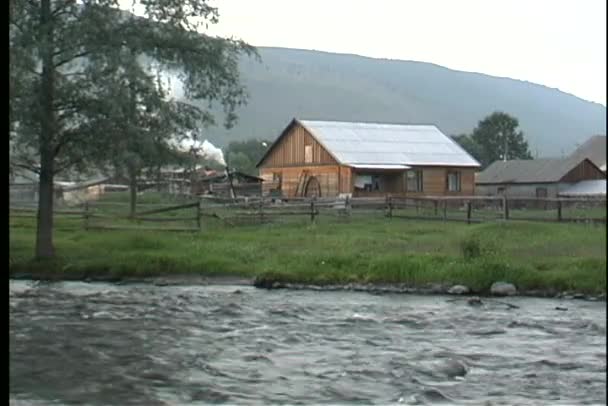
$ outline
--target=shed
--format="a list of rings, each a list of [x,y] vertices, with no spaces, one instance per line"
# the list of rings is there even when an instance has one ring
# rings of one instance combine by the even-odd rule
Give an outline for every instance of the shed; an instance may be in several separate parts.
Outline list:
[[[477,195],[507,195],[519,197],[556,197],[564,190],[583,180],[594,180],[605,179],[606,175],[592,162],[586,158],[579,160],[575,158],[551,158],[527,160],[496,161],[478,175],[476,181]]]

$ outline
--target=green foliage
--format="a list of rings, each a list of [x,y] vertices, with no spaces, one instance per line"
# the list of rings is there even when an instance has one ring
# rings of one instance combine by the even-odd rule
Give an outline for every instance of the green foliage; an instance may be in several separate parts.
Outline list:
[[[502,160],[506,156],[506,160],[519,159],[532,159],[527,142],[524,137],[523,132],[518,129],[519,125],[519,121],[514,117],[502,112],[494,112],[479,122],[469,139],[478,146],[482,166],[486,166],[497,160]]]
[[[500,245],[492,237],[485,235],[480,236],[475,234],[469,235],[461,241],[460,248],[464,259],[468,261],[481,258],[490,259],[495,259],[501,255]]]
[[[11,1],[9,25],[10,86],[10,132],[11,160],[15,166],[25,167],[40,173],[40,225],[37,249],[38,256],[52,257],[52,188],[54,175],[72,168],[82,170],[92,164],[125,167],[132,179],[143,168],[167,159],[168,140],[173,137],[197,136],[198,128],[215,124],[214,109],[223,108],[225,126],[232,127],[236,118],[236,109],[246,102],[247,94],[240,82],[238,62],[241,55],[256,55],[254,48],[239,40],[205,36],[197,30],[218,21],[218,11],[205,0],[150,0],[132,2],[133,6],[142,5],[140,17],[120,9],[119,0],[97,0],[82,2],[67,0]],[[196,106],[170,97],[167,85],[157,77],[157,71],[169,72],[178,76],[183,84],[184,96],[189,100],[199,102]]]
[[[243,142],[234,141],[229,144],[226,150],[227,159],[230,167],[251,175],[257,175],[258,171],[256,165],[273,142],[266,140],[251,139]]]

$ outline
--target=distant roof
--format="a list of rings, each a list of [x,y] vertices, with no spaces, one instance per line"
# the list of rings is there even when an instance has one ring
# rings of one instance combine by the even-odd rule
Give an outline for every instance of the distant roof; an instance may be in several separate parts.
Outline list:
[[[596,135],[589,138],[574,151],[569,157],[579,160],[587,158],[605,172],[606,166],[606,136],[602,135]]]
[[[557,182],[584,159],[579,160],[571,158],[547,158],[543,159],[523,160],[496,161],[479,174],[475,183],[482,184],[513,183],[550,183]]]
[[[377,166],[388,165],[426,165],[480,167],[479,163],[454,141],[433,125],[391,124],[352,122],[301,120],[294,119],[288,127],[295,123],[302,125],[338,162],[344,165],[355,166],[373,165]],[[273,147],[271,146],[264,157],[260,161],[260,165]],[[273,145],[286,133],[285,130]]]
[[[606,196],[607,181],[604,179],[600,180],[586,180],[580,181],[558,193],[561,196]]]

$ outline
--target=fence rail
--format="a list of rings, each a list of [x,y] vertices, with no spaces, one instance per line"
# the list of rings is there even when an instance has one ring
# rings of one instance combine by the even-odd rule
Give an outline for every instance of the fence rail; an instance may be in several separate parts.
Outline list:
[[[230,226],[271,222],[302,221],[314,223],[322,219],[339,219],[384,217],[390,219],[399,219],[465,222],[469,224],[492,221],[521,221],[606,223],[606,198],[526,198],[514,197],[456,196],[394,197],[389,196],[385,198],[363,197],[333,199],[295,198],[286,200],[263,197],[230,199],[205,197],[193,202],[178,204],[144,204],[136,206],[141,210],[132,215],[128,212],[129,204],[88,202],[78,207],[54,211],[55,215],[82,219],[82,226],[86,229],[132,229],[170,231],[200,231],[202,226],[202,219],[217,219]],[[15,218],[36,217],[36,208],[12,205],[10,209],[10,216]],[[152,222],[156,227],[144,226]]]

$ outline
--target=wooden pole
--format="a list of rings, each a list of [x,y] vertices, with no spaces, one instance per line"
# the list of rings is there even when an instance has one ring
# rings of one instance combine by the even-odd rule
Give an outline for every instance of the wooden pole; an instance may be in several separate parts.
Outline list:
[[[503,218],[504,220],[508,220],[509,218],[509,213],[508,202],[507,197],[503,195],[502,201],[503,209]]]
[[[260,223],[263,223],[264,221],[264,197],[262,196],[260,200],[259,210],[260,218]]]
[[[446,221],[447,221],[447,200],[444,200],[443,205],[443,220]]]
[[[350,216],[351,205],[350,198],[349,196],[346,196],[345,203],[345,212],[347,216]]]
[[[89,201],[85,202],[84,207],[83,217],[84,229],[87,230],[89,229],[89,206],[88,202]]]
[[[393,208],[392,197],[393,196],[389,195],[386,197],[387,203],[387,217],[392,218],[392,212]]]
[[[559,200],[557,202],[557,221],[560,222],[562,221],[562,202],[563,201]]]
[[[201,230],[201,210],[202,212],[201,206],[201,202],[199,198],[198,204],[199,205],[195,207],[196,213],[197,227],[200,232]]]
[[[438,200],[433,200],[434,206],[434,215],[437,216],[438,214]]]
[[[314,224],[315,222],[315,200],[314,196],[311,200],[310,207],[311,213],[310,211],[311,219],[311,223]]]
[[[467,214],[467,224],[470,224],[471,222],[471,216],[472,208],[470,200],[469,202],[468,200],[466,204]]]

